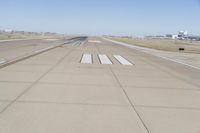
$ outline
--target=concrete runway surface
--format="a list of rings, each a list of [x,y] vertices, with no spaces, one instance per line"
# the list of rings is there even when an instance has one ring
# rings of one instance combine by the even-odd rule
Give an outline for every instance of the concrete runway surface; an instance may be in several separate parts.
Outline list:
[[[146,53],[134,48],[130,48],[99,38],[88,38],[88,40],[78,40],[69,42],[62,46],[42,53],[0,69],[0,133],[200,133],[200,70]],[[17,56],[13,51],[19,47],[24,46],[18,51],[25,51],[28,41],[20,45],[10,45],[0,44],[0,51],[6,51],[1,54],[1,58],[5,58],[11,55]],[[27,52],[34,50],[31,47]]]
[[[37,51],[37,50],[41,49],[57,44],[61,43],[66,40],[64,39],[46,39],[34,39],[30,40],[21,40],[5,41],[0,42],[0,60],[8,60],[13,59],[17,57],[22,56],[31,52]]]

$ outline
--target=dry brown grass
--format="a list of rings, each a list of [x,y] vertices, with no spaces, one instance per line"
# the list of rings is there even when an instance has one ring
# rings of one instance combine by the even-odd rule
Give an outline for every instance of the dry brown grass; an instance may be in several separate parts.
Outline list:
[[[159,39],[149,39],[133,38],[111,38],[114,40],[131,44],[148,48],[156,49],[158,50],[171,51],[175,52],[179,51],[179,48],[185,48],[185,51],[182,52],[192,53],[196,53],[200,54],[200,42],[196,41],[189,41],[175,40]]]

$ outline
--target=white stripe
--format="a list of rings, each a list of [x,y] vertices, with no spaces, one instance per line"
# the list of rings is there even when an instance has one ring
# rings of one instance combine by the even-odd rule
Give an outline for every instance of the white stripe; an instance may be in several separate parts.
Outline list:
[[[173,62],[181,64],[187,66],[200,70],[200,68],[186,63],[176,60],[165,57],[156,55],[153,56],[155,56],[168,60]],[[147,53],[149,54],[151,53]],[[154,54],[151,54],[152,55]]]
[[[133,65],[131,63],[121,56],[119,55],[114,55],[115,58],[123,65]]]
[[[78,47],[81,43],[79,40],[77,43]]]
[[[73,42],[71,46],[74,46],[76,43],[77,42]]]
[[[92,58],[91,54],[85,54],[82,56],[81,63],[84,64],[92,64]]]
[[[98,56],[100,60],[101,64],[112,64],[112,63],[109,58],[105,55],[98,55]]]
[[[167,60],[177,63],[187,66],[193,68],[200,70],[200,67],[194,66],[183,62],[172,59],[162,56],[161,56],[154,54],[151,53],[146,51],[147,48],[139,47],[140,46],[131,45],[129,44],[116,41],[105,38],[102,39],[115,43],[116,44],[117,44],[128,47],[134,49],[141,51],[154,56],[162,58],[166,60]]]
[[[163,59],[171,61],[177,63],[187,66],[193,68],[200,70],[200,68],[189,64],[183,62],[175,59],[173,59],[166,57],[155,54],[153,54],[147,51],[143,50],[141,50],[141,51],[150,55],[157,56],[155,57],[163,58]]]
[[[5,60],[0,60],[0,64],[2,64],[6,62]]]
[[[58,41],[60,39],[42,39],[45,41]]]
[[[74,42],[73,42],[72,46],[78,45],[78,41]]]
[[[75,45],[79,45],[79,41],[78,40],[75,44]]]
[[[36,39],[11,39],[9,40],[0,40],[0,42],[8,42],[19,41],[23,41],[34,40],[38,40]]]
[[[92,43],[101,43],[101,41],[95,40],[90,40],[87,42]]]
[[[79,45],[83,44],[81,43],[83,42],[79,42]]]

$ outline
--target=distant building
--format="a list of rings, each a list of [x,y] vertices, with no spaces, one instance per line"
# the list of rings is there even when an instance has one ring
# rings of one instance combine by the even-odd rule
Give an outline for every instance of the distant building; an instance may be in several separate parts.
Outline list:
[[[172,39],[177,39],[178,37],[178,35],[172,35]]]
[[[186,40],[188,39],[188,32],[186,31],[180,31],[179,30],[178,35],[168,34],[167,33],[166,38],[173,39]]]
[[[178,39],[183,40],[187,40],[200,41],[200,36],[198,36],[188,35],[188,32],[186,31],[180,31],[178,34]]]
[[[186,31],[179,31],[178,35],[178,39],[184,40],[188,38],[188,32]]]
[[[15,33],[19,33],[24,34],[26,32],[24,31],[15,31]]]
[[[166,34],[166,38],[172,38],[173,35],[171,34]]]
[[[162,35],[158,35],[152,36],[154,35],[148,35],[150,36],[145,36],[146,39],[164,39],[166,37]]]
[[[51,35],[56,35],[56,33],[49,32],[45,32],[42,34]]]
[[[167,39],[177,39],[178,37],[178,35],[168,34],[165,36]]]
[[[5,29],[4,32],[9,33],[13,33],[15,31],[12,29]]]
[[[200,41],[200,36],[188,36],[188,39],[191,40],[196,41]]]

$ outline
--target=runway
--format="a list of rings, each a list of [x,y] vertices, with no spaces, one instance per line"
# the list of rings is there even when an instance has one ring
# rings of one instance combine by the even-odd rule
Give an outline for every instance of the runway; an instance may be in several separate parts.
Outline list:
[[[126,47],[106,40],[100,37],[92,37],[87,38],[81,38],[69,41],[63,45],[40,53],[28,58],[19,61],[0,69],[0,132],[5,133],[42,133],[46,132],[51,133],[88,133],[92,132],[97,133],[177,133],[196,133],[200,131],[200,71],[194,68],[149,54],[137,49]],[[0,51],[5,49],[11,52],[4,52],[8,55],[1,55],[1,59],[10,55],[17,55],[12,52],[16,48],[21,47],[19,51],[24,51],[26,44],[20,46],[12,44],[14,46],[0,45]],[[44,49],[53,46],[47,43],[46,46],[36,50]],[[36,49],[29,48],[29,51],[35,51]]]
[[[33,39],[25,40],[21,39],[17,40],[4,40],[0,42],[0,68],[4,67],[11,64],[28,58],[44,52],[61,46],[64,45],[73,43],[73,45],[80,45],[82,42],[84,38],[74,37],[76,38],[67,38],[59,39],[61,38],[55,39]]]

